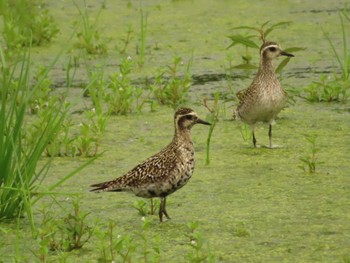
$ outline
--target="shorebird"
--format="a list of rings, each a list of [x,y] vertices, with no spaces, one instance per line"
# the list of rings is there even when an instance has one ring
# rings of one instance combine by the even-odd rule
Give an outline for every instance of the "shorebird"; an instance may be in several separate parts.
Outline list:
[[[202,124],[209,125],[211,124],[199,118],[193,110],[188,108],[180,108],[175,112],[174,119],[175,133],[171,142],[162,150],[138,165],[124,175],[111,181],[90,185],[95,188],[90,191],[103,192],[112,192],[127,191],[132,192],[137,196],[147,198],[159,197],[161,201],[159,211],[159,216],[160,222],[163,222],[163,214],[168,220],[170,218],[166,210],[166,197],[181,188],[187,183],[193,174],[195,162],[194,157],[194,147],[192,142],[190,130],[196,124]]]
[[[272,126],[275,122],[275,119],[279,113],[284,108],[287,98],[287,94],[282,87],[276,76],[275,70],[273,64],[274,59],[280,56],[294,57],[294,55],[283,51],[277,43],[269,41],[267,41],[260,47],[260,63],[258,71],[255,77],[250,85],[247,89],[240,91],[236,94],[239,100],[239,104],[234,113],[235,117],[246,123],[250,126],[252,133],[254,147],[256,147],[255,128],[256,123],[260,122],[269,123],[269,129],[268,133],[269,139],[269,147],[272,148]]]

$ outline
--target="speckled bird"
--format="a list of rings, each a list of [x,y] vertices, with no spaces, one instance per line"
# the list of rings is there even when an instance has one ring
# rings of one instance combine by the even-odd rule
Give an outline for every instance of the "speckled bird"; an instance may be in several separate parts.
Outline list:
[[[273,60],[280,56],[294,57],[294,55],[283,51],[277,43],[269,41],[267,41],[260,47],[260,65],[257,74],[248,88],[237,93],[237,96],[239,100],[239,104],[234,113],[236,118],[241,120],[249,125],[251,129],[253,137],[253,144],[256,148],[255,127],[256,123],[261,122],[269,123],[269,145],[272,149],[272,127],[279,112],[284,108],[287,98],[287,94],[282,87],[276,76],[275,69],[273,65]]]
[[[145,198],[150,198],[159,197],[161,201],[159,211],[159,216],[160,222],[163,222],[163,214],[168,220],[170,218],[166,210],[166,197],[181,188],[189,181],[193,173],[195,164],[194,155],[194,147],[192,142],[190,130],[196,124],[202,124],[209,125],[211,124],[199,118],[193,110],[188,108],[180,108],[175,112],[174,119],[175,133],[172,142],[162,150],[135,167],[124,175],[119,177],[114,180],[91,185],[94,189],[90,191],[103,192],[111,192],[128,191],[132,192],[137,196]]]

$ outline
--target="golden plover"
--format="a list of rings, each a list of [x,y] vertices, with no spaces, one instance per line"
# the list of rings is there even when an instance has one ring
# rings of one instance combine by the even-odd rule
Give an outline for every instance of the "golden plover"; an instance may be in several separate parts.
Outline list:
[[[111,181],[90,185],[95,188],[90,191],[103,192],[131,191],[137,196],[147,198],[159,197],[161,200],[159,211],[159,218],[162,223],[164,214],[169,220],[170,218],[166,210],[166,197],[182,187],[186,184],[193,174],[195,162],[194,157],[194,147],[191,138],[190,130],[196,124],[201,124],[210,125],[207,121],[201,120],[193,110],[188,108],[182,108],[177,110],[174,116],[175,133],[172,142],[161,151],[154,155],[135,167],[126,174]]]
[[[283,51],[277,43],[269,41],[267,41],[260,47],[260,63],[258,71],[250,86],[246,89],[238,92],[237,95],[239,102],[234,114],[236,118],[240,119],[249,125],[252,131],[254,148],[256,147],[255,126],[257,122],[264,122],[269,123],[269,145],[272,149],[272,127],[278,114],[284,107],[286,102],[287,96],[276,76],[272,60],[280,56],[285,56],[294,57],[294,55]]]

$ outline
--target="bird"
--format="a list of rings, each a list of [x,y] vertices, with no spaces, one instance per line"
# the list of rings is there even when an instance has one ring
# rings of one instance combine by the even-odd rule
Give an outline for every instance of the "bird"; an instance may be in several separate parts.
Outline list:
[[[273,60],[280,56],[294,57],[294,55],[284,51],[281,48],[276,42],[270,41],[265,41],[260,48],[260,61],[258,71],[255,77],[250,85],[247,89],[239,91],[236,95],[239,101],[238,105],[234,112],[234,118],[241,120],[249,125],[252,132],[253,142],[254,147],[257,147],[257,141],[255,135],[255,127],[256,123],[260,122],[269,123],[269,128],[268,134],[269,138],[269,147],[272,148],[272,126],[275,122],[275,120],[280,111],[284,108],[287,98],[287,93],[282,87],[277,78],[273,64]]]
[[[156,154],[150,157],[136,166],[125,174],[113,180],[91,185],[92,189],[89,191],[98,192],[116,192],[125,191],[134,193],[137,197],[152,198],[156,197],[160,198],[159,217],[160,222],[163,222],[163,216],[170,220],[170,218],[166,210],[166,200],[167,196],[182,188],[189,180],[193,173],[195,164],[194,153],[194,146],[191,137],[191,128],[196,124],[210,125],[210,123],[200,119],[196,113],[191,108],[179,108],[174,115],[174,120],[175,132],[172,141],[166,147]]]

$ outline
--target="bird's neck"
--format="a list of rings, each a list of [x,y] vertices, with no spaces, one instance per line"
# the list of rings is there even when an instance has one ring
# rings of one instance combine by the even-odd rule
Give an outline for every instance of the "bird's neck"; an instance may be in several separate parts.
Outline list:
[[[271,59],[262,58],[261,59],[257,75],[256,74],[255,82],[270,83],[274,82],[278,82],[277,77],[275,73],[275,69]]]
[[[173,142],[177,144],[187,143],[191,143],[192,142],[190,130],[189,129],[181,128],[183,129],[180,128],[176,129],[173,139]]]
[[[258,73],[263,74],[275,75],[275,69],[271,59],[263,58],[261,58],[259,68]]]

